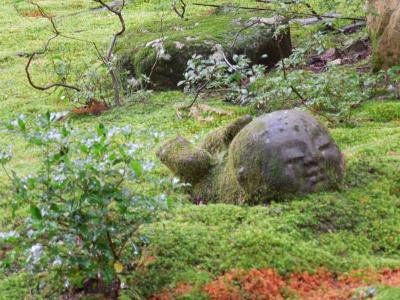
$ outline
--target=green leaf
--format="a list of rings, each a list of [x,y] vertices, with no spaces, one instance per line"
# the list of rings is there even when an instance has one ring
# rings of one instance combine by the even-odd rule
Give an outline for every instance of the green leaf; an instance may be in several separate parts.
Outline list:
[[[26,125],[24,121],[20,118],[19,117],[17,122],[19,127],[22,131],[25,131],[26,129]]]
[[[51,119],[51,115],[50,111],[47,111],[45,115],[45,118],[48,123],[50,123]]]
[[[105,134],[105,127],[104,125],[100,123],[97,128],[97,134],[100,138],[100,136],[104,136]]]
[[[142,175],[142,167],[139,161],[135,160],[132,160],[130,164],[132,169],[134,170],[135,174],[139,177],[143,176]]]
[[[41,211],[40,210],[37,206],[33,205],[31,205],[30,208],[31,215],[33,219],[38,220],[42,219]]]

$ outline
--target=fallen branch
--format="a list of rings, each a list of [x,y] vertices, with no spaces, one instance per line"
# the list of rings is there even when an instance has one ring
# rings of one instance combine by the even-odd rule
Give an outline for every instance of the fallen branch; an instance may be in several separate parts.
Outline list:
[[[346,26],[342,28],[338,29],[339,32],[345,34],[349,34],[361,29],[367,26],[367,22],[365,21],[361,21],[350,25]]]

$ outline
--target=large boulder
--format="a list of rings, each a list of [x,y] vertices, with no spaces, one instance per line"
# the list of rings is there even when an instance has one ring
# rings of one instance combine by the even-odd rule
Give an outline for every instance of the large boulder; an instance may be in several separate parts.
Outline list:
[[[368,24],[373,47],[373,69],[378,70],[384,67],[389,67],[395,65],[400,64],[400,0],[368,0]]]
[[[135,39],[129,32],[125,39],[120,42],[117,54],[119,58],[118,65],[121,70],[127,72],[129,77],[139,78],[143,75],[151,77],[152,88],[160,90],[165,89],[177,89],[178,82],[182,80],[189,59],[195,54],[201,55],[205,58],[211,56],[217,59],[223,59],[222,50],[229,59],[235,54],[243,54],[250,58],[252,64],[263,64],[271,68],[283,57],[287,57],[291,54],[292,48],[289,30],[276,36],[275,33],[277,24],[262,22],[238,33],[246,24],[237,24],[229,18],[222,18],[221,20],[205,19],[203,23],[212,22],[219,22],[216,30],[203,36],[189,33],[183,29],[170,35],[166,33],[163,39],[154,39],[138,45],[128,42]]]
[[[182,145],[181,137],[168,141],[161,149],[158,155],[163,162],[170,161],[192,161],[192,157],[205,157],[204,151],[209,154],[213,162],[207,161],[207,168],[190,168],[192,177],[189,181],[192,185],[192,196],[198,200],[239,204],[243,203],[252,204],[260,204],[272,200],[277,200],[295,195],[330,190],[338,187],[344,175],[344,160],[339,148],[326,129],[308,113],[297,110],[283,110],[261,116],[252,121],[250,117],[246,116],[210,133],[199,148],[190,148],[196,149],[197,155],[190,151],[190,155],[180,152],[184,157],[170,157],[166,160],[165,154],[172,145]],[[177,168],[167,163],[165,164],[178,176],[189,168],[185,165]],[[185,181],[187,176],[180,177]]]

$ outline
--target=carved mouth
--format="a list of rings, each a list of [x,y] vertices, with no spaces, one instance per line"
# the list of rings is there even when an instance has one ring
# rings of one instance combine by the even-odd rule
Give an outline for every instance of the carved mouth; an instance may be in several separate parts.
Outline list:
[[[323,173],[323,170],[318,168],[313,168],[315,169],[309,171],[307,175],[308,181],[311,186],[314,186],[318,184],[319,183],[326,181],[326,177]]]

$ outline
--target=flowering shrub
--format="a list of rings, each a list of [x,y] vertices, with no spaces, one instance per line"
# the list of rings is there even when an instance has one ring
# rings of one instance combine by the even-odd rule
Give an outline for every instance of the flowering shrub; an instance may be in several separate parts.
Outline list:
[[[55,277],[67,287],[80,287],[89,280],[95,280],[98,286],[119,286],[118,274],[134,267],[135,260],[140,254],[140,249],[147,241],[146,237],[139,234],[138,230],[142,224],[149,222],[158,210],[166,207],[164,197],[149,198],[135,191],[135,184],[144,179],[144,173],[150,165],[137,159],[136,152],[139,146],[130,142],[133,131],[128,127],[107,129],[102,125],[98,125],[96,129],[88,133],[71,129],[67,124],[56,127],[53,114],[49,113],[39,119],[31,129],[22,117],[11,124],[10,129],[21,132],[32,146],[37,146],[41,151],[40,165],[36,174],[20,177],[14,173],[7,172],[12,184],[12,202],[14,211],[21,207],[29,207],[30,214],[23,219],[18,235],[13,235],[15,253],[26,253],[22,264],[35,273],[45,271]],[[5,165],[11,158],[11,154],[5,151],[0,154],[0,163],[6,172]],[[9,267],[15,265],[15,261],[5,260],[2,265]]]

